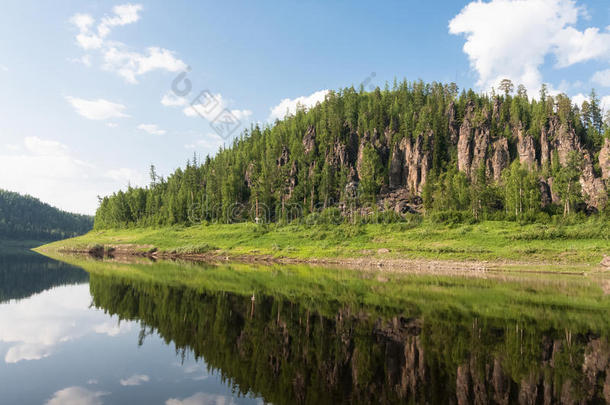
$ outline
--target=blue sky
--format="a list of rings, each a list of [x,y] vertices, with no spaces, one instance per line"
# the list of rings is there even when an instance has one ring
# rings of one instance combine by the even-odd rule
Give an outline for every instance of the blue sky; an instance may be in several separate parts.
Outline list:
[[[209,125],[222,121],[236,133],[255,122],[267,122],[295,109],[297,101],[306,106],[324,98],[325,91],[366,82],[381,86],[395,79],[455,82],[461,87],[487,91],[504,76],[526,85],[533,96],[543,81],[555,92],[565,92],[580,103],[594,86],[610,109],[610,5],[607,0],[587,1],[557,0],[514,0],[425,2],[421,1],[358,2],[354,1],[248,2],[191,2],[187,1],[113,2],[58,1],[50,2],[4,0],[0,12],[0,187],[33,195],[61,208],[77,212],[94,213],[97,198],[130,184],[146,184],[149,164],[154,163],[161,174],[168,174],[196,152],[201,156],[212,154],[225,140]],[[181,74],[191,82],[191,91],[182,95],[172,91],[172,83]],[[226,110],[230,118],[216,118]],[[203,97],[191,104],[203,92]]]

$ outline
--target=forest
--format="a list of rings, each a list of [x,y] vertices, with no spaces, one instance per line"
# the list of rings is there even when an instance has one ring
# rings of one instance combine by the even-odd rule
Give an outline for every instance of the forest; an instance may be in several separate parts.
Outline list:
[[[93,217],[65,212],[49,205],[33,197],[0,189],[0,239],[11,240],[50,241],[63,239],[83,234],[89,231],[93,225]]]
[[[448,84],[401,81],[369,92],[351,87],[329,93],[324,101],[309,109],[299,108],[296,113],[268,125],[251,127],[214,155],[201,159],[195,154],[184,166],[165,178],[150,168],[150,184],[145,187],[132,187],[101,199],[95,218],[95,229],[203,223],[322,221],[402,221],[409,215],[421,215],[443,222],[474,222],[482,220],[549,222],[576,216],[609,216],[608,192],[610,181],[610,114],[605,115],[594,90],[580,108],[564,94],[550,95],[544,84],[536,98],[529,96],[524,86],[503,80],[497,91],[480,95],[472,90],[460,91],[454,83]]]

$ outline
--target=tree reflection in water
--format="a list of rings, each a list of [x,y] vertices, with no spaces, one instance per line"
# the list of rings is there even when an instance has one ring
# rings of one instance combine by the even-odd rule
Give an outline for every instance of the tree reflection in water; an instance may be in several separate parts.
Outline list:
[[[204,358],[210,371],[217,372],[241,394],[253,393],[274,404],[403,403],[524,403],[610,403],[610,344],[605,327],[597,331],[572,329],[570,325],[544,324],[526,317],[521,321],[476,315],[456,310],[431,311],[416,316],[347,302],[330,315],[316,312],[305,299],[231,293],[92,273],[90,283],[94,305],[123,319],[140,320],[142,327],[139,344],[143,344],[147,334],[156,332],[169,344],[173,343],[180,354]]]

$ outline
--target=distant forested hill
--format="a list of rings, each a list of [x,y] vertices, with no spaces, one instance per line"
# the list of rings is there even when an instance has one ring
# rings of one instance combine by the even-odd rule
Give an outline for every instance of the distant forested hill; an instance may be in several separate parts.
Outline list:
[[[69,213],[48,205],[33,197],[12,192],[0,189],[0,239],[48,241],[63,239],[85,233],[92,228],[93,218],[89,216]]]

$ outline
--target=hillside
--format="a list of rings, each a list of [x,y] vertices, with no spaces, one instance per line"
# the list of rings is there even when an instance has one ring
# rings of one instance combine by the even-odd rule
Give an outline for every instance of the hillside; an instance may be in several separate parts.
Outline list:
[[[471,90],[459,93],[456,85],[405,81],[388,88],[365,92],[349,88],[329,93],[324,102],[264,128],[256,127],[246,132],[229,147],[200,163],[196,157],[166,178],[159,177],[151,167],[151,185],[145,188],[132,188],[103,199],[95,218],[95,228],[189,224],[208,221],[228,223],[246,221],[290,221],[301,217],[316,222],[320,214],[350,219],[368,217],[377,210],[399,221],[409,213],[424,213],[449,221],[473,221],[495,219],[543,222],[581,212],[588,215],[606,211],[610,178],[610,130],[595,93],[579,109],[564,95],[549,96],[544,86],[536,99],[530,98],[522,85],[513,95],[513,84],[505,80],[502,94],[477,94]]]
[[[83,234],[90,230],[93,224],[93,219],[89,216],[69,213],[51,206],[33,197],[0,189],[0,239],[13,240],[48,241],[63,239]]]

